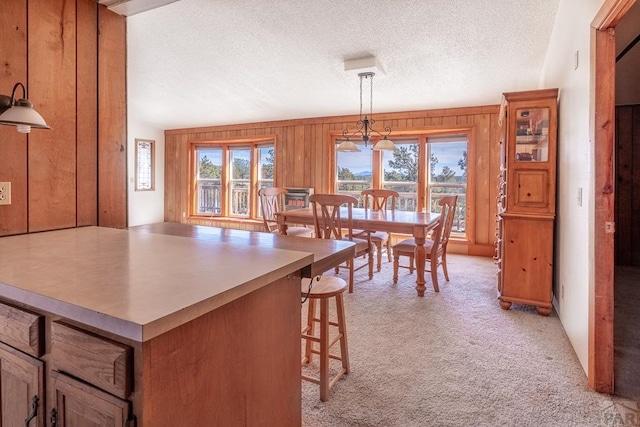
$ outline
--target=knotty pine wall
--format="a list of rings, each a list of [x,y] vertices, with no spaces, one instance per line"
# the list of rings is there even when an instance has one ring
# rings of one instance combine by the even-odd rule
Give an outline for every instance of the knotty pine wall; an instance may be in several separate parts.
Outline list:
[[[165,221],[238,228],[261,231],[263,224],[252,221],[233,221],[188,217],[189,185],[189,141],[229,140],[256,137],[274,136],[276,141],[275,185],[289,187],[313,187],[317,193],[333,193],[333,187],[331,182],[333,163],[331,156],[332,135],[356,124],[357,116],[328,117],[187,129],[165,130]],[[490,256],[494,255],[496,202],[499,168],[499,127],[497,123],[498,106],[475,107],[379,114],[375,116],[380,128],[390,126],[395,134],[402,132],[421,131],[436,132],[448,130],[469,131],[468,163],[475,171],[468,179],[468,184],[473,190],[469,199],[468,216],[469,241],[456,244],[455,252]]]
[[[21,81],[28,89],[28,97],[52,129],[48,130],[33,130],[28,136],[17,132],[15,127],[0,126],[0,182],[12,182],[12,205],[0,205],[0,235],[18,234],[88,225],[126,227],[126,33],[125,19],[90,0],[0,0],[0,94],[10,95],[14,84]]]
[[[615,259],[617,265],[635,266],[640,267],[640,135],[640,105],[616,107],[616,171],[615,194],[615,221],[616,225],[615,242]]]

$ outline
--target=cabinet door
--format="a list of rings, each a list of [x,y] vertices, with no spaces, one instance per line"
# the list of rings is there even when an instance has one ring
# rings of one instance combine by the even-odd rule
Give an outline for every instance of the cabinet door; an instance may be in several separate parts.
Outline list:
[[[54,393],[54,406],[51,416],[56,418],[55,427],[123,427],[128,425],[130,410],[130,402],[118,398],[84,383],[75,380],[59,372],[52,371],[51,376]]]
[[[0,343],[0,396],[1,404],[0,427],[15,427],[19,426],[38,427],[44,427],[43,404],[43,385],[44,365],[42,361],[27,355],[4,344]]]

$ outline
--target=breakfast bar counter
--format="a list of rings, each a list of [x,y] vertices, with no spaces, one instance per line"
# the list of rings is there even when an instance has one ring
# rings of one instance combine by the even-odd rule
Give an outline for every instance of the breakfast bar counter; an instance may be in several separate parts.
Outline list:
[[[30,415],[35,414],[33,425],[74,425],[71,420],[99,425],[128,426],[134,421],[140,426],[213,425],[300,425],[300,290],[302,275],[310,276],[353,255],[352,243],[338,244],[309,239],[306,245],[288,237],[238,231],[200,230],[171,224],[130,230],[86,227],[0,238],[0,359],[3,367],[33,365],[36,373],[18,377],[29,397],[26,402],[3,400],[24,398],[25,392],[2,394],[2,407],[15,407],[15,418],[22,426]],[[15,370],[2,368],[0,379],[8,384]],[[14,425],[10,414],[3,414],[3,425]]]

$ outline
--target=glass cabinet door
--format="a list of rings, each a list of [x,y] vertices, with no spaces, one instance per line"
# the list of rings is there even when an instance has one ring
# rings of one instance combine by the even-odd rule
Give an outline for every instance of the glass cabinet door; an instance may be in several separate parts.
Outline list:
[[[547,162],[549,157],[549,108],[533,108],[529,109],[516,109],[516,131],[515,162]]]

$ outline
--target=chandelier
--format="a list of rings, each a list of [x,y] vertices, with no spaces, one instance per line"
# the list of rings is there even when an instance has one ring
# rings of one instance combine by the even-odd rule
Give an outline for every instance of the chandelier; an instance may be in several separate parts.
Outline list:
[[[374,129],[375,120],[373,118],[373,79],[375,72],[368,72],[362,72],[357,75],[360,77],[360,112],[359,119],[357,123],[358,129],[354,132],[350,132],[347,128],[342,132],[345,139],[336,147],[336,151],[345,152],[359,152],[360,150],[357,146],[351,139],[357,137],[363,141],[366,148],[372,136],[376,135],[382,138],[371,148],[374,150],[396,150],[395,144],[387,138],[391,132],[391,127],[384,127],[384,134]],[[363,82],[364,78],[370,81],[370,111],[368,116],[362,114]]]

